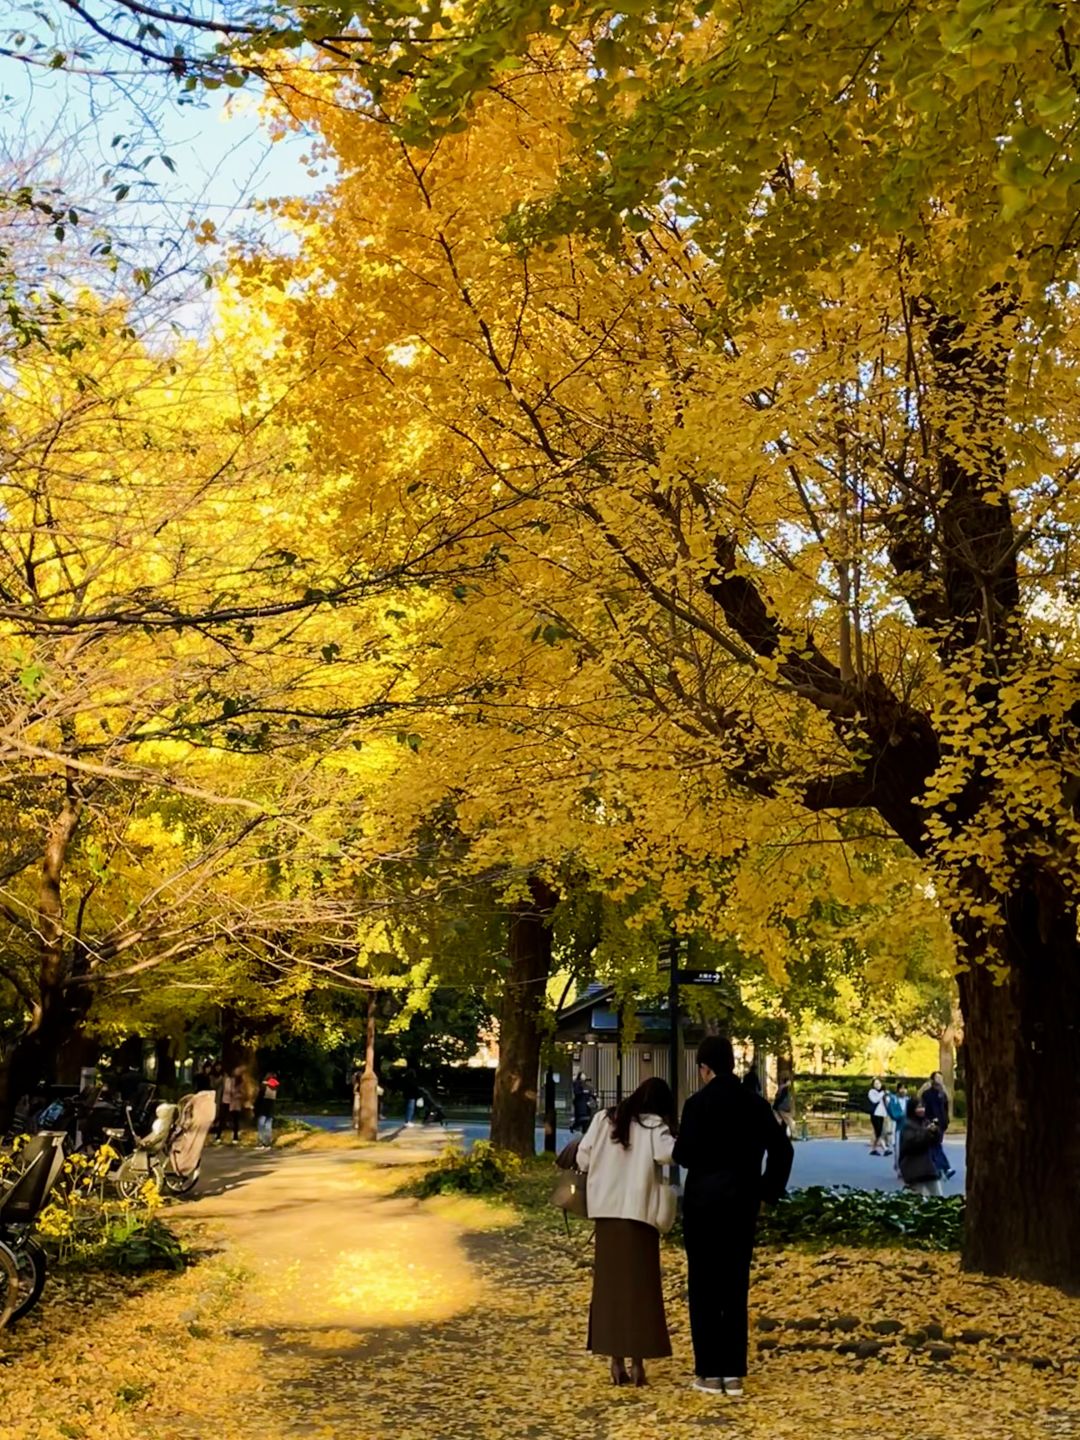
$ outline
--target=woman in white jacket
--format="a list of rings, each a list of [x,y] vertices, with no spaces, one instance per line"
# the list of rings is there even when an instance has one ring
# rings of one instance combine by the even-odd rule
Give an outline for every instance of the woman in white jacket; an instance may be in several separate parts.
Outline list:
[[[889,1155],[893,1151],[887,1146],[884,1136],[886,1121],[888,1117],[887,1102],[887,1093],[878,1077],[874,1077],[867,1095],[874,1137],[874,1142],[869,1153],[875,1155]]]
[[[599,1112],[578,1147],[576,1164],[587,1173],[588,1214],[595,1222],[595,1255],[588,1347],[594,1353],[611,1357],[611,1376],[614,1384],[646,1384],[644,1359],[671,1356],[671,1347],[664,1309],[660,1267],[658,1220],[663,1179],[658,1167],[672,1163],[675,1127],[673,1097],[667,1083],[654,1077],[646,1081],[616,1108]],[[626,1372],[626,1357],[632,1360],[630,1373]]]

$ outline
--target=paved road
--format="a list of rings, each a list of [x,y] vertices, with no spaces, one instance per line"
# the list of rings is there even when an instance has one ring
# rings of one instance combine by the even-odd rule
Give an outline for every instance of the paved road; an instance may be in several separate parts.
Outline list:
[[[791,1183],[792,1189],[820,1185],[846,1185],[867,1190],[890,1190],[900,1188],[890,1158],[869,1155],[867,1143],[859,1137],[848,1140],[822,1138],[796,1142],[794,1166]],[[956,1171],[954,1178],[945,1185],[945,1194],[963,1194],[965,1179],[965,1153],[964,1136],[947,1137],[946,1150]],[[459,1124],[451,1122],[449,1128],[461,1135],[465,1148],[469,1148],[475,1140],[489,1137],[489,1124],[467,1122]],[[296,1117],[319,1127],[337,1131],[348,1129],[350,1122],[347,1116],[312,1116]],[[400,1121],[387,1121],[380,1124],[380,1132],[391,1134],[400,1129]],[[569,1132],[560,1129],[557,1142],[560,1147],[571,1138]],[[536,1133],[538,1150],[543,1146],[543,1132],[538,1126]],[[424,1127],[416,1127],[421,1134]]]

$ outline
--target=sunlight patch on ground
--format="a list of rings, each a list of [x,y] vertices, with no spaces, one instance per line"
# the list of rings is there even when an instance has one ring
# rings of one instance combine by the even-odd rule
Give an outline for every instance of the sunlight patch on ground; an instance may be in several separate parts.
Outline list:
[[[442,1322],[475,1305],[483,1288],[453,1236],[432,1227],[421,1246],[416,1244],[416,1216],[408,1216],[373,1219],[347,1237],[356,1248],[322,1248],[318,1257],[281,1266],[261,1267],[257,1280],[261,1323],[270,1327],[321,1330],[328,1326],[380,1327]]]
[[[470,1308],[478,1299],[482,1288],[456,1245],[438,1242],[438,1237],[432,1237],[433,1243],[419,1247],[409,1242],[415,1233],[414,1226],[402,1225],[383,1226],[363,1250],[342,1252],[329,1275],[327,1290],[330,1309],[340,1317],[344,1312],[370,1326],[387,1326],[408,1323],[444,1321]]]

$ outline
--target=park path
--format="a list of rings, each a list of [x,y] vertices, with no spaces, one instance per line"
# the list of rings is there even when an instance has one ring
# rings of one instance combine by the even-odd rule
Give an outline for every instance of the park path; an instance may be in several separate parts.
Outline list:
[[[402,1169],[431,1158],[441,1139],[433,1134],[427,1142],[381,1146],[378,1151],[350,1148],[262,1153],[244,1148],[209,1151],[201,1195],[178,1212],[185,1222],[195,1221],[226,1239],[232,1260],[249,1274],[265,1326],[289,1328],[301,1323],[308,1336],[319,1330],[365,1330],[444,1318],[476,1302],[477,1281],[461,1243],[462,1227],[437,1212],[422,1211],[415,1199],[393,1194],[402,1186]]]
[[[228,1147],[208,1153],[200,1196],[183,1208],[180,1227],[191,1226],[221,1248],[216,1267],[237,1276],[235,1298],[206,1327],[207,1338],[219,1336],[222,1393],[231,1396],[224,1413],[214,1386],[194,1385],[174,1406],[156,1405],[148,1432],[156,1440],[288,1440],[303,1436],[373,1440],[397,1433],[396,1408],[402,1392],[397,1369],[403,1366],[415,1382],[434,1361],[425,1339],[491,1310],[492,1288],[476,1239],[515,1225],[516,1216],[476,1201],[450,1199],[421,1203],[399,1193],[406,1169],[430,1159],[447,1137],[435,1131],[367,1149],[276,1150],[268,1154]],[[411,1420],[434,1419],[436,1414],[420,1395]],[[471,1418],[460,1435],[474,1435]]]
[[[949,1440],[973,1432],[998,1440],[1080,1439],[1080,1396],[1076,1371],[1052,1377],[1022,1360],[1000,1367],[981,1346],[927,1375],[929,1360],[898,1347],[867,1365],[836,1347],[856,1316],[860,1335],[895,1314],[906,1330],[942,1318],[948,1330],[990,1314],[994,1334],[1030,1323],[1028,1292],[959,1276],[954,1259],[772,1255],[757,1268],[756,1313],[779,1316],[781,1357],[757,1356],[749,1399],[742,1407],[691,1392],[683,1265],[678,1250],[664,1251],[665,1285],[675,1356],[654,1366],[648,1390],[611,1392],[601,1365],[583,1353],[590,1273],[581,1229],[569,1244],[521,1228],[513,1212],[462,1197],[421,1202],[399,1195],[403,1167],[429,1157],[440,1136],[422,1132],[374,1147],[283,1151],[267,1155],[227,1148],[209,1155],[205,1192],[184,1211],[223,1247],[216,1260],[189,1273],[189,1290],[205,1267],[209,1302],[190,1304],[175,1317],[205,1342],[197,1351],[191,1385],[149,1398],[138,1415],[140,1433],[148,1440],[386,1440],[398,1435],[434,1440],[559,1440],[579,1434],[598,1440],[843,1440]],[[1077,1331],[1080,1308],[1063,1301],[1058,1313],[1044,1317],[1040,1348]]]
[[[70,1288],[0,1345],[0,1431],[3,1440],[456,1440],[865,1440],[953,1440],[978,1433],[983,1440],[1080,1440],[1080,1303],[1040,1288],[962,1276],[955,1258],[893,1252],[765,1252],[754,1269],[752,1374],[745,1403],[729,1402],[691,1391],[683,1258],[677,1246],[664,1247],[662,1268],[675,1357],[651,1366],[648,1389],[612,1391],[601,1363],[584,1353],[590,1277],[586,1227],[576,1227],[573,1240],[497,1205],[457,1196],[419,1202],[401,1194],[402,1169],[429,1155],[436,1136],[422,1133],[364,1149],[331,1137],[266,1154],[229,1146],[209,1153],[200,1198],[169,1209],[170,1223],[189,1228],[205,1250],[200,1262],[180,1275],[125,1285],[101,1275],[82,1309]],[[933,1346],[932,1321],[950,1337],[965,1328],[986,1333],[986,1342]]]

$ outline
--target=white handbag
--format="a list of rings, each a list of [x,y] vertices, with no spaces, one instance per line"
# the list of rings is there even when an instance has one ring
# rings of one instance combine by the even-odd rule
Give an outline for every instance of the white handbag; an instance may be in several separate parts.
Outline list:
[[[653,1191],[650,1221],[662,1235],[668,1233],[674,1225],[677,1214],[677,1196],[674,1188],[664,1176],[662,1167],[657,1165]]]

